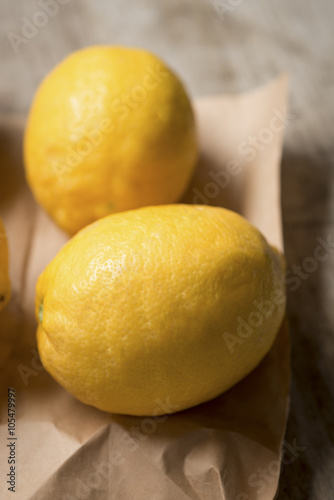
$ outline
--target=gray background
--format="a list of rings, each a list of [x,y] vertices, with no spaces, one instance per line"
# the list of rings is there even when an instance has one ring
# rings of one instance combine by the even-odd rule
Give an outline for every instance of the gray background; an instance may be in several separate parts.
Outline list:
[[[31,0],[0,0],[0,65],[0,113],[26,113],[37,86],[44,75],[69,52],[84,46],[103,43],[141,46],[152,50],[164,58],[180,75],[192,96],[242,91],[266,82],[282,71],[290,73],[291,79],[290,107],[294,117],[287,130],[282,168],[282,202],[285,244],[289,268],[302,264],[304,259],[312,255],[319,237],[334,239],[333,208],[333,163],[334,37],[333,32],[334,2],[323,0],[315,2],[299,0],[117,0],[58,0],[59,11],[14,51],[13,40],[34,19],[44,24],[43,18],[37,15],[43,2]],[[333,408],[334,376],[333,372],[334,360],[334,257],[331,253],[327,260],[319,264],[317,269],[302,280],[298,290],[289,293],[289,312],[293,349],[293,374],[291,410],[287,431],[286,441],[304,448],[292,463],[282,469],[278,499],[330,499],[334,497],[334,413]]]

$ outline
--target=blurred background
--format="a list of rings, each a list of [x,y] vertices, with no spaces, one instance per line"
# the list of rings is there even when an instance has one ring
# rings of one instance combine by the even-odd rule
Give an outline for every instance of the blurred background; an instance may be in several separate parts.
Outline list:
[[[0,114],[26,114],[38,84],[51,68],[72,51],[92,44],[117,44],[148,48],[164,58],[183,80],[192,96],[239,92],[261,85],[282,72],[289,73],[291,80],[290,109],[292,117],[287,128],[282,166],[282,204],[286,253],[289,267],[302,265],[313,253],[319,237],[328,242],[334,241],[333,203],[334,157],[333,133],[334,129],[334,36],[333,31],[334,3],[327,0],[202,0],[98,0],[0,0],[0,23],[1,35]],[[292,463],[282,468],[278,499],[333,499],[334,483],[334,373],[334,311],[334,251],[302,280],[298,290],[289,292],[289,315],[293,348],[293,377],[291,395],[291,411],[285,441],[303,449]]]
[[[330,103],[333,98],[333,62],[332,53],[334,46],[331,21],[334,17],[334,4],[328,0],[315,2],[298,0],[292,2],[287,0],[156,0],[100,1],[78,0],[2,0],[0,4],[1,36],[0,58],[2,67],[0,85],[0,110],[8,112],[27,110],[37,86],[45,74],[71,51],[93,44],[119,44],[131,46],[141,46],[154,51],[166,60],[180,75],[193,96],[241,91],[265,82],[283,71],[291,73],[291,107],[297,118],[291,127],[295,133],[292,141],[291,129],[287,135],[287,143],[300,142],[311,134],[318,146],[325,147],[330,137],[331,110]]]

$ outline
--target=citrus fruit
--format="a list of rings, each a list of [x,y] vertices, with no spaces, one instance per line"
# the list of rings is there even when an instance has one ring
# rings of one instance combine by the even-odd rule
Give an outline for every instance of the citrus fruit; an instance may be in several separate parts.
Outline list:
[[[7,240],[5,230],[0,218],[0,312],[8,302],[10,298],[10,282],[8,272],[8,251]]]
[[[149,205],[173,203],[178,201],[187,187],[197,160],[197,142],[193,110],[185,89],[177,76],[156,56],[144,50],[112,46],[95,46],[74,52],[58,65],[42,82],[33,101],[27,122],[24,144],[25,167],[28,181],[35,197],[58,225],[71,235],[89,223],[108,214]]]
[[[39,353],[45,369],[64,387],[81,401],[108,412],[136,415],[157,415],[165,412],[166,401],[177,411],[202,403],[218,395],[246,376],[260,361],[271,347],[281,324],[285,307],[285,294],[279,255],[273,251],[259,231],[238,214],[222,208],[178,204],[142,208],[105,217],[83,229],[64,246],[38,279],[36,299],[37,335]]]

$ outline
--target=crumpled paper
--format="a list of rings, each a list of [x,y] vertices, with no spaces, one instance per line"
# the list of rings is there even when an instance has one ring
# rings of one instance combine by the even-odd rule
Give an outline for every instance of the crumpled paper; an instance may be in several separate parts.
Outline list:
[[[43,369],[36,350],[34,308],[34,287],[39,274],[65,242],[67,238],[35,203],[25,181],[21,157],[24,117],[3,114],[0,118],[0,214],[3,219],[9,239],[12,300],[0,317],[0,395],[1,399],[0,494],[2,499],[13,498],[13,493],[7,489],[8,459],[7,389],[12,386],[16,391],[16,462],[15,499],[44,500],[48,499],[75,500],[86,499],[149,500],[266,500],[273,499],[277,488],[289,399],[290,366],[289,339],[285,320],[270,352],[251,374],[223,395],[209,402],[179,413],[169,414],[174,408],[169,400],[159,402],[167,415],[153,418],[131,417],[107,414],[79,403],[52,379]],[[287,78],[282,76],[264,86],[244,94],[198,98],[194,103],[201,145],[201,157],[193,180],[183,201],[189,203],[203,203],[231,208],[241,213],[264,233],[269,242],[282,249],[280,198],[280,163],[284,130],[287,124],[286,110]]]

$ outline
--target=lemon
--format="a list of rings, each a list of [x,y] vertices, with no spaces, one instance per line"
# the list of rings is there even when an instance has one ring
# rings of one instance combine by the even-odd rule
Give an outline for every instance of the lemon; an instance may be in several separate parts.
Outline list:
[[[147,207],[106,217],[86,227],[69,241],[42,273],[37,282],[36,306],[38,350],[44,367],[60,384],[81,401],[108,412],[136,415],[157,415],[165,412],[166,401],[177,411],[202,403],[218,395],[246,376],[260,361],[271,347],[284,315],[285,297],[280,258],[277,252],[273,251],[259,231],[238,214],[222,208],[178,204]]]
[[[185,89],[176,75],[156,56],[144,50],[111,46],[94,46],[75,52],[59,64],[42,82],[33,101],[27,122],[24,144],[25,167],[28,181],[35,197],[58,225],[72,235],[89,223],[108,214],[149,205],[176,203],[185,191],[193,172],[198,154],[197,140],[193,111]]]
[[[10,298],[10,282],[8,272],[8,251],[7,240],[5,230],[0,218],[0,312],[8,302]]]

